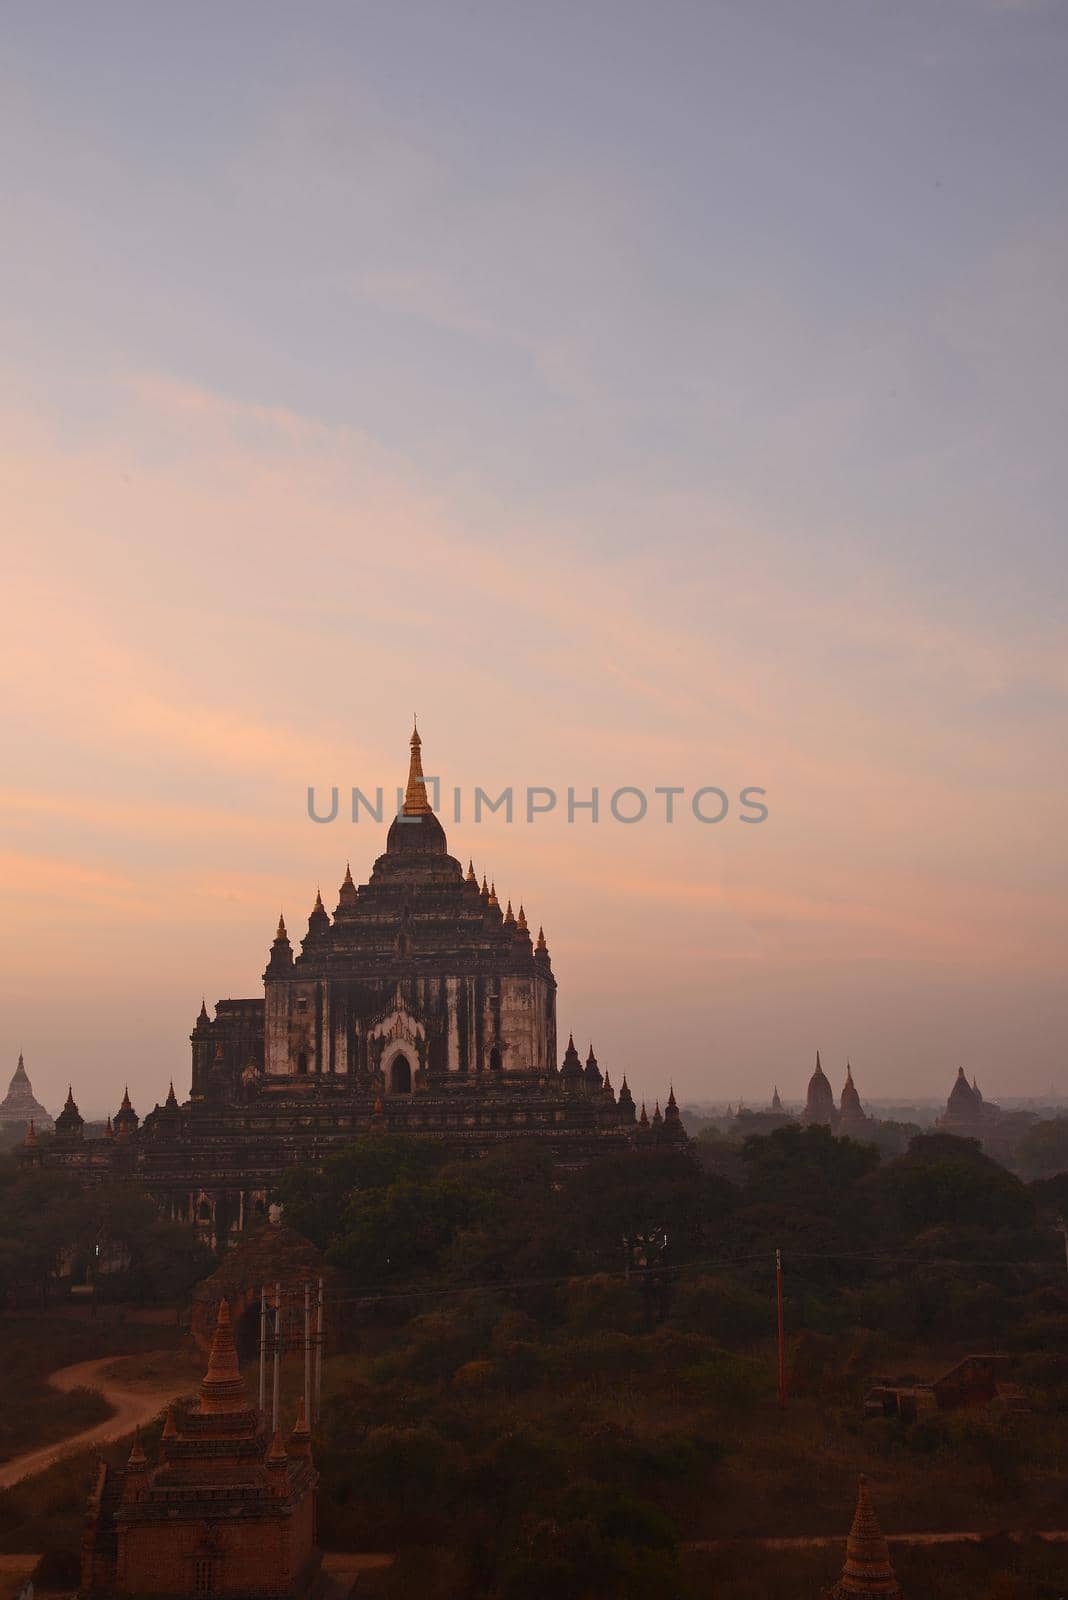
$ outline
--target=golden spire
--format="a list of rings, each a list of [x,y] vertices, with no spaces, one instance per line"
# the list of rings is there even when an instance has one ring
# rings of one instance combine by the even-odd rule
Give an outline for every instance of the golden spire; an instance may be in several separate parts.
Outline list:
[[[410,742],[410,764],[403,809],[403,814],[407,816],[425,815],[431,812],[421,762],[421,740],[416,726],[413,730]]]
[[[469,860],[469,865],[465,881],[468,883],[472,883],[477,885],[477,878],[473,866],[473,860]]]
[[[859,1479],[856,1511],[846,1545],[846,1559],[841,1580],[829,1593],[833,1600],[885,1600],[899,1600],[900,1592],[889,1558],[887,1544],[872,1506],[866,1478],[862,1473]]]
[[[490,891],[486,876],[484,873],[480,892],[483,898],[488,900],[490,895]]]
[[[275,937],[276,941],[287,939],[287,932],[284,921],[284,917],[281,912]]]
[[[514,925],[515,919],[510,899],[508,900],[504,920],[506,925]]]
[[[521,902],[519,909],[517,921],[520,929],[527,932],[527,921],[523,905]]]
[[[488,900],[490,905],[499,909],[499,901],[497,895],[496,895],[495,884],[491,882],[490,887]]]
[[[127,1464],[128,1468],[141,1469],[147,1467],[147,1458],[143,1446],[139,1426],[135,1431],[133,1443],[129,1455]]]

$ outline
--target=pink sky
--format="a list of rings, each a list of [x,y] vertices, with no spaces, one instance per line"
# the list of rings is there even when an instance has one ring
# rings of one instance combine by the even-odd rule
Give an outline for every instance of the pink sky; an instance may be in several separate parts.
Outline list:
[[[308,821],[306,789],[402,781],[412,712],[418,710],[428,769],[464,789],[714,786],[767,789],[766,824],[639,823],[445,821],[452,847],[546,928],[559,984],[559,1024],[645,1095],[766,1102],[772,1084],[799,1098],[818,1046],[836,1087],[850,1057],[862,1096],[944,1096],[960,1063],[995,1097],[1066,1089],[1068,504],[1068,233],[1064,219],[1066,11],[1043,0],[662,4],[641,0],[382,7],[148,6],[124,0],[58,8],[15,2],[0,51],[0,173],[0,556],[5,760],[0,776],[0,1073],[24,1050],[35,1089],[54,1110],[72,1079],[85,1112],[114,1110],[127,1078],[139,1111],[189,1080],[188,1033],[202,998],[256,995],[280,905],[298,935],[320,882],[330,907],[347,860],[365,878],[386,829]]]
[[[320,881],[330,907],[347,858],[364,878],[385,834],[369,822],[315,826],[305,816],[305,789],[401,782],[412,709],[419,711],[427,770],[466,791],[537,785],[602,791],[602,821],[445,822],[452,847],[546,928],[559,984],[559,1023],[647,1093],[762,1101],[772,1081],[798,1096],[817,1043],[833,1077],[851,1056],[863,1093],[940,1094],[960,1060],[994,1093],[1040,1093],[1063,1077],[1063,752],[1040,721],[991,720],[988,708],[1020,682],[1064,690],[1065,652],[1058,637],[993,635],[903,589],[891,573],[837,562],[832,538],[798,551],[736,507],[648,502],[633,512],[652,529],[698,521],[706,559],[659,537],[592,559],[567,525],[525,515],[460,482],[433,494],[413,466],[356,433],[143,374],[114,379],[103,419],[75,438],[46,412],[11,406],[3,417],[2,493],[17,525],[4,559],[8,775],[3,787],[3,1037],[9,1058],[23,1048],[37,1091],[54,1107],[72,1077],[87,1111],[108,1109],[128,1078],[140,1109],[189,1080],[187,1034],[202,996],[255,995],[280,905],[298,936]],[[684,809],[670,828],[659,810],[634,827],[607,818],[607,796],[620,785],[763,786],[771,815],[761,826],[700,826]]]

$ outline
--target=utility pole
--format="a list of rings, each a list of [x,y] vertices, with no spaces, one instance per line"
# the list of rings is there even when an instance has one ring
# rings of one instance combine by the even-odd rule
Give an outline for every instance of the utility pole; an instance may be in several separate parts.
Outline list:
[[[314,1414],[317,1422],[321,1409],[321,1393],[324,1326],[324,1308],[323,1277],[318,1278],[315,1373]]]
[[[784,1324],[784,1302],[782,1260],[781,1249],[777,1248],[775,1254],[778,1354],[778,1403],[781,1410],[785,1409],[787,1399]]]
[[[275,1290],[273,1370],[273,1391],[272,1434],[277,1431],[279,1424],[280,1375],[281,1320],[281,1285],[276,1281]]]
[[[260,1309],[259,1345],[259,1371],[258,1406],[261,1416],[265,1414],[266,1400],[266,1354],[267,1332],[267,1312],[266,1287],[261,1284]]]
[[[306,1279],[304,1285],[304,1414],[310,1428],[311,1425],[311,1329],[310,1306],[310,1281]]]

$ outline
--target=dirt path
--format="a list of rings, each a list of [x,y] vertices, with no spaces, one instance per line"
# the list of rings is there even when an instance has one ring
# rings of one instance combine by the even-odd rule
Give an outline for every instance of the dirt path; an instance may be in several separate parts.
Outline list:
[[[925,1532],[886,1534],[887,1543],[923,1546],[963,1543],[980,1544],[991,1538],[1006,1538],[1016,1543],[1037,1539],[1052,1543],[1068,1543],[1068,1531],[1062,1530],[1037,1531],[978,1532],[968,1531],[936,1533]],[[753,1546],[767,1550],[797,1550],[809,1548],[825,1548],[845,1545],[846,1534],[833,1536],[819,1536],[731,1538],[687,1542],[681,1548],[692,1551],[724,1551]]]
[[[172,1351],[159,1353],[160,1365],[174,1364],[174,1378],[147,1383],[143,1378],[125,1381],[114,1369],[122,1362],[113,1355],[76,1364],[57,1370],[48,1379],[49,1385],[65,1393],[81,1387],[97,1390],[112,1408],[112,1416],[102,1422],[40,1449],[22,1454],[0,1465],[0,1489],[9,1487],[25,1478],[43,1471],[65,1456],[93,1445],[108,1443],[155,1419],[169,1401],[182,1391],[184,1376]]]

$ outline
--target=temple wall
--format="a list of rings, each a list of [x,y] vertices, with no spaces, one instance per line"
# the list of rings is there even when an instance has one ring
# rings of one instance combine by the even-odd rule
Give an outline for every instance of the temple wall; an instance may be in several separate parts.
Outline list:
[[[302,1069],[310,1075],[322,1069],[329,1070],[329,1056],[321,1065],[320,1052],[329,1036],[323,1009],[325,985],[320,985],[313,979],[266,980],[265,1069],[268,1074],[298,1074]]]
[[[211,1524],[217,1528],[218,1549],[205,1551],[206,1522],[200,1520],[132,1523],[118,1526],[117,1588],[120,1593],[157,1596],[186,1595],[201,1592],[219,1596],[277,1592],[280,1578],[294,1575],[311,1553],[312,1539],[309,1528],[310,1494],[303,1504],[308,1507],[299,1530],[289,1526],[294,1519],[285,1515],[271,1520],[261,1517]],[[211,1568],[200,1566],[210,1560]]]
[[[492,1051],[499,1048],[503,1070],[542,1073],[556,1060],[555,985],[549,975],[537,970],[520,973],[461,975],[423,974],[402,980],[399,985],[407,1011],[426,1028],[425,1058],[432,1071],[474,1075],[491,1070]],[[351,980],[333,980],[299,976],[268,977],[265,981],[264,1063],[269,1076],[299,1076],[303,1072],[362,1076],[376,1068],[370,1043],[376,1029],[352,1015]]]

